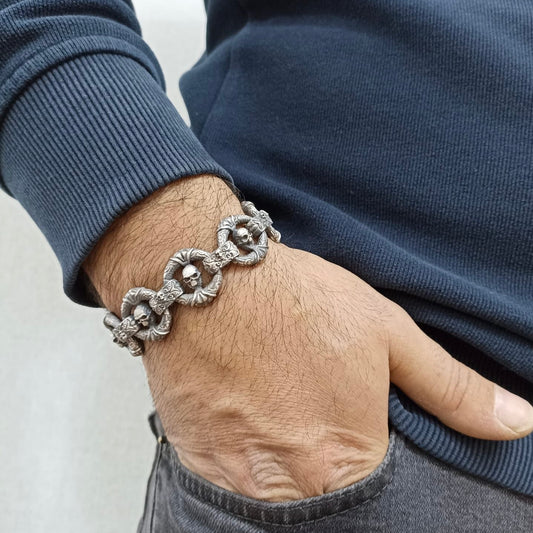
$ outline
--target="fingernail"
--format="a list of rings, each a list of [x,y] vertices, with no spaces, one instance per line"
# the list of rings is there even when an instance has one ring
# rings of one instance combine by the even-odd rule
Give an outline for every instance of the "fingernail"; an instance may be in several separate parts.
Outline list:
[[[520,397],[515,395],[496,385],[495,400],[495,413],[500,422],[514,431],[520,433],[533,428],[533,406]]]

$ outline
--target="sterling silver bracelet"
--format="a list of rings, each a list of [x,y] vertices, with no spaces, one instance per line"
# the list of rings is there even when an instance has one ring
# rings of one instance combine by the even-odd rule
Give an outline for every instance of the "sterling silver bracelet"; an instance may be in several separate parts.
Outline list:
[[[269,236],[274,242],[280,242],[282,235],[272,227],[272,220],[266,211],[256,209],[252,202],[244,201],[241,206],[245,214],[229,216],[221,221],[217,230],[217,240],[218,248],[211,252],[195,248],[181,249],[171,257],[164,270],[162,287],[157,291],[142,287],[136,287],[129,290],[124,297],[121,306],[121,318],[108,311],[104,318],[104,325],[112,332],[114,342],[123,347],[127,347],[132,356],[141,356],[144,352],[144,341],[153,341],[160,340],[169,333],[172,321],[170,306],[175,303],[191,306],[205,306],[215,298],[222,283],[222,268],[231,263],[247,266],[252,266],[263,260],[267,253]],[[213,277],[204,287],[201,271],[192,263],[201,261],[202,268]],[[175,278],[181,268],[181,283]]]

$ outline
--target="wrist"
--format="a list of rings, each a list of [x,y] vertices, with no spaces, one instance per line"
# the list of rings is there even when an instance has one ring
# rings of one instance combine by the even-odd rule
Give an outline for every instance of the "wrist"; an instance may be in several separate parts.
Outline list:
[[[239,200],[224,181],[216,176],[202,175],[183,178],[160,189],[130,209],[113,223],[91,252],[83,266],[106,308],[118,314],[122,298],[131,287],[138,286],[157,288],[161,285],[163,270],[169,259],[178,249],[189,247],[211,250],[216,247],[216,228],[221,219],[229,215],[243,212]]]

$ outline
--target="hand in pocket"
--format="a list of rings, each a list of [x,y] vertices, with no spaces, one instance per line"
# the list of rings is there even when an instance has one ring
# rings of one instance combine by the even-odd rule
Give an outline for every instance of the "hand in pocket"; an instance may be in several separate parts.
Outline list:
[[[315,255],[278,244],[272,246],[263,264],[253,269],[228,268],[220,297],[208,308],[184,308],[169,339],[151,347],[144,359],[156,405],[168,437],[186,467],[217,485],[249,497],[271,501],[286,501],[320,495],[349,485],[371,473],[383,461],[388,445],[388,389],[391,380],[416,402],[451,427],[470,436],[486,439],[515,439],[531,432],[531,405],[499,388],[456,360],[422,332],[400,307],[388,300],[354,274]]]

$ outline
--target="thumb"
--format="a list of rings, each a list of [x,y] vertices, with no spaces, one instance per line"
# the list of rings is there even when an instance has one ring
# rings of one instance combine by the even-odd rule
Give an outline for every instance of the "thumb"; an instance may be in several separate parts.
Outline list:
[[[450,354],[423,332],[403,309],[399,307],[395,313],[390,332],[389,362],[390,370],[390,379],[414,401],[448,426],[471,437],[494,440],[511,440],[526,436],[533,431],[533,407],[525,400],[511,393],[483,377],[467,366],[453,358]]]

